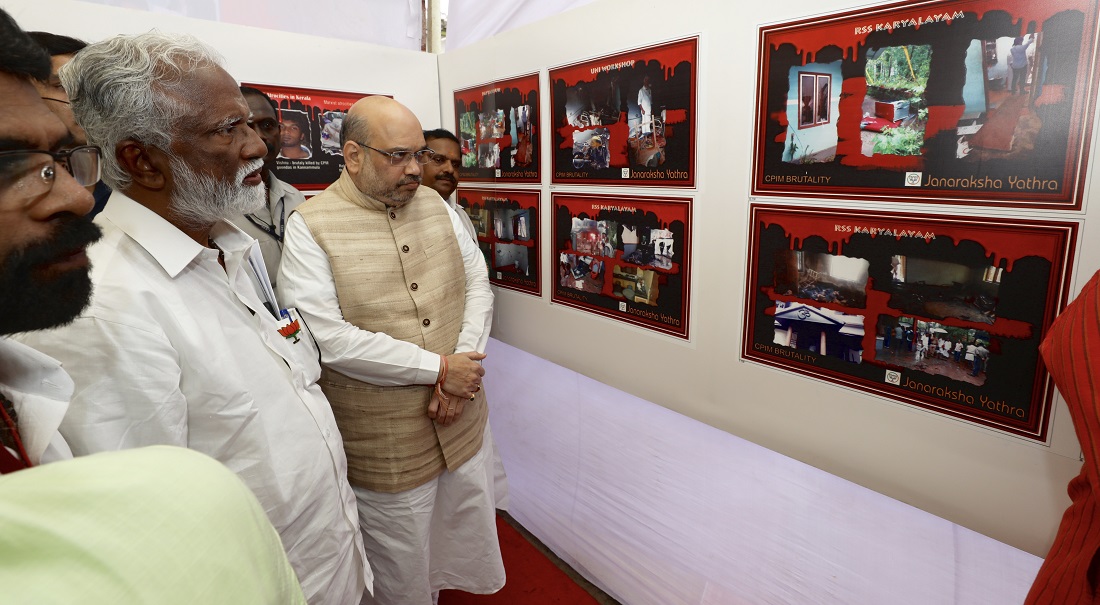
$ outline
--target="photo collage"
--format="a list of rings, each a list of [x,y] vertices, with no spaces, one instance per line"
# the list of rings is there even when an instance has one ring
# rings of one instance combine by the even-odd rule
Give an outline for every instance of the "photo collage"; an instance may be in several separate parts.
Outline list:
[[[477,233],[478,243],[486,262],[491,283],[496,286],[541,296],[540,264],[539,255],[541,240],[539,236],[540,192],[536,190],[483,189],[460,187],[456,193],[458,205],[468,214]]]
[[[554,216],[554,252],[556,256],[556,278],[552,299],[559,303],[582,308],[685,338],[687,334],[687,309],[691,206],[687,198],[648,198],[555,194],[553,198]]]
[[[657,185],[690,187],[694,185],[695,90],[697,38],[658,45],[550,70],[552,119],[554,127],[553,183],[575,184]]]
[[[1053,390],[1038,358],[1038,345],[1065,297],[1077,223],[1035,223],[1003,219],[910,215],[826,208],[812,209],[754,204],[749,287],[750,297],[743,355],[752,359],[867,390],[1027,436],[1039,437],[1045,430]]]
[[[540,181],[539,136],[539,116],[538,112],[539,86],[538,74],[529,75],[461,90],[454,92],[456,117],[462,157],[458,173],[461,180],[468,182],[536,183]]]
[[[1097,50],[1095,40],[1097,5],[1089,0],[1039,3],[1028,0],[964,0],[940,3],[930,15],[928,9],[897,4],[823,19],[812,19],[760,28],[760,47],[766,56],[759,73],[753,194],[894,201],[901,197],[928,202],[1071,209],[1080,208],[1085,160],[1082,145],[1089,140],[1096,89]]]

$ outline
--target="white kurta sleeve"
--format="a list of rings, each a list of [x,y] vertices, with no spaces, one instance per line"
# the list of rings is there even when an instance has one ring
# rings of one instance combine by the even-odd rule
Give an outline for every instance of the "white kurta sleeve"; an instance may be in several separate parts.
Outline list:
[[[489,282],[486,262],[479,248],[469,236],[458,212],[448,205],[449,213],[462,256],[466,280],[463,324],[456,347],[456,352],[475,351],[484,353],[491,327],[494,297]]]
[[[81,317],[68,326],[50,331],[29,333],[18,337],[26,344],[63,362],[63,367],[73,380],[75,387],[68,411],[59,429],[75,455],[161,444],[188,447],[188,405],[180,389],[181,370],[179,357],[164,333],[95,317]]]
[[[296,307],[302,315],[320,348],[322,362],[331,368],[352,378],[380,386],[398,386],[435,383],[439,374],[440,356],[411,343],[395,339],[384,333],[363,330],[346,321],[342,315],[330,264],[327,255],[316,241],[301,215],[294,212],[288,219],[277,285],[279,301],[287,307]]]

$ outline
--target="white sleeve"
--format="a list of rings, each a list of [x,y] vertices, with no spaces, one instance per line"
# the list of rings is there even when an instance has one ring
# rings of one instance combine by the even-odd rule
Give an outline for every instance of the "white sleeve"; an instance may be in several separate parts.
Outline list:
[[[439,374],[440,356],[411,343],[395,339],[384,333],[363,330],[346,321],[342,314],[328,257],[316,241],[301,215],[295,212],[288,218],[277,284],[279,301],[284,305],[298,309],[319,346],[323,364],[352,378],[380,386],[398,386],[435,383]]]
[[[452,224],[460,249],[466,277],[464,317],[462,327],[456,347],[456,352],[476,351],[481,353],[485,351],[491,328],[494,298],[489,282],[486,261],[479,248],[470,237],[459,215],[459,211],[448,207]]]
[[[63,362],[63,367],[73,380],[75,389],[60,430],[75,456],[152,445],[188,446],[188,404],[179,386],[182,373],[178,355],[164,333],[93,317],[80,317],[66,327],[19,336],[24,343]]]

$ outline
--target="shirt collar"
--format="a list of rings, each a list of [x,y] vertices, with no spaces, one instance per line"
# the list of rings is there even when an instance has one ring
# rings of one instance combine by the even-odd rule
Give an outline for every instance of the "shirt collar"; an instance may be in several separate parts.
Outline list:
[[[173,280],[207,248],[197,242],[159,215],[121,192],[115,191],[100,216],[114,224],[156,260]],[[222,219],[211,228],[211,237],[226,254],[232,253],[248,247],[253,240],[237,227]]]

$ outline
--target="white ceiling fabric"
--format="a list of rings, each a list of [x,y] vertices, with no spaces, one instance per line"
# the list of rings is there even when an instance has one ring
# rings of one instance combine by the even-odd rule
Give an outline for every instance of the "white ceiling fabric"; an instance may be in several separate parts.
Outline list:
[[[84,0],[92,3],[181,16],[323,37],[369,43],[411,50],[421,50],[421,0],[312,0],[305,2],[298,0]],[[280,47],[278,35],[272,35],[270,47],[263,50],[275,53],[294,50]]]
[[[446,48],[451,51],[520,26],[525,25],[592,2],[594,0],[449,0],[449,9],[447,17],[447,31]]]

